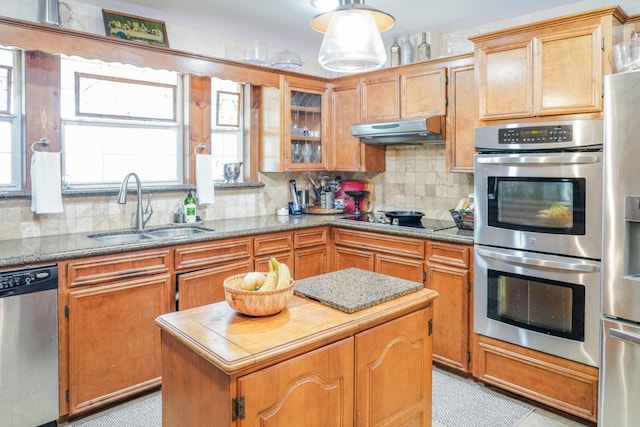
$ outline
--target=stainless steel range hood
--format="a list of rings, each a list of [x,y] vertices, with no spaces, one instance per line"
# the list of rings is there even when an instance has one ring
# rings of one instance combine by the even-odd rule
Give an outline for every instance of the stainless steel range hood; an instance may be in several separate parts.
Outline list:
[[[392,121],[386,122],[365,123],[351,124],[351,131],[352,135],[360,138],[363,143],[372,144],[388,145],[411,144],[440,143],[445,143],[444,128],[444,116],[431,116],[424,118]]]

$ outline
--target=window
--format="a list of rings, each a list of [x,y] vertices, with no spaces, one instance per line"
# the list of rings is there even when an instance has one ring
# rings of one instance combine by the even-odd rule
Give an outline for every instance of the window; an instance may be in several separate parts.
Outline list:
[[[214,180],[224,180],[223,171],[223,164],[243,161],[244,116],[243,112],[244,84],[212,77],[211,82],[211,120],[212,128],[211,139]]]
[[[22,183],[22,157],[21,142],[22,138],[20,122],[21,88],[22,88],[21,79],[22,75],[21,56],[19,51],[0,47],[0,190],[11,191],[20,190]]]
[[[66,188],[117,186],[128,172],[136,172],[146,185],[169,185],[182,183],[183,165],[183,138],[181,106],[182,90],[180,73],[74,58],[63,57],[61,64],[61,101],[63,172]]]

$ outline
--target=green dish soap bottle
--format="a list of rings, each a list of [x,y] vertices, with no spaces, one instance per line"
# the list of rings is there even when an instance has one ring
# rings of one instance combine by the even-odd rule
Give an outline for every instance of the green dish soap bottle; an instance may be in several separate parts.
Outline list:
[[[185,223],[196,223],[196,206],[197,202],[195,198],[194,198],[192,194],[192,190],[190,189],[187,196],[184,201]]]

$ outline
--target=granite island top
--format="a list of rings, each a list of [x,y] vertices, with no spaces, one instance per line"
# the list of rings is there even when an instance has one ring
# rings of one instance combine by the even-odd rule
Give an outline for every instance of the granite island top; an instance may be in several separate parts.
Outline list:
[[[294,289],[294,294],[316,300],[321,303],[347,313],[352,313],[381,303],[418,290],[425,287],[422,283],[401,279],[356,268],[349,268],[341,270],[307,278],[296,281]]]
[[[118,253],[190,243],[210,241],[282,231],[290,231],[326,225],[401,236],[445,241],[453,243],[473,244],[473,231],[460,230],[453,228],[434,232],[415,228],[384,224],[360,222],[344,220],[341,216],[325,215],[307,215],[280,217],[270,215],[264,216],[206,221],[200,225],[213,231],[180,238],[159,238],[124,244],[111,244],[92,240],[89,235],[108,231],[104,230],[87,233],[78,233],[8,240],[0,240],[0,268],[21,267],[35,264],[52,263],[69,259]],[[167,226],[149,227],[149,229],[166,227]]]

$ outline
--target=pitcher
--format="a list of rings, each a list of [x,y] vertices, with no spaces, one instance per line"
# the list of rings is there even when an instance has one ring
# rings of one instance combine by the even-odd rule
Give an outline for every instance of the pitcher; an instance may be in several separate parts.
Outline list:
[[[39,21],[40,23],[53,25],[61,27],[73,18],[73,12],[69,5],[65,2],[60,0],[40,0],[40,16]],[[69,16],[63,20],[60,15],[60,5],[64,6],[67,9]]]

